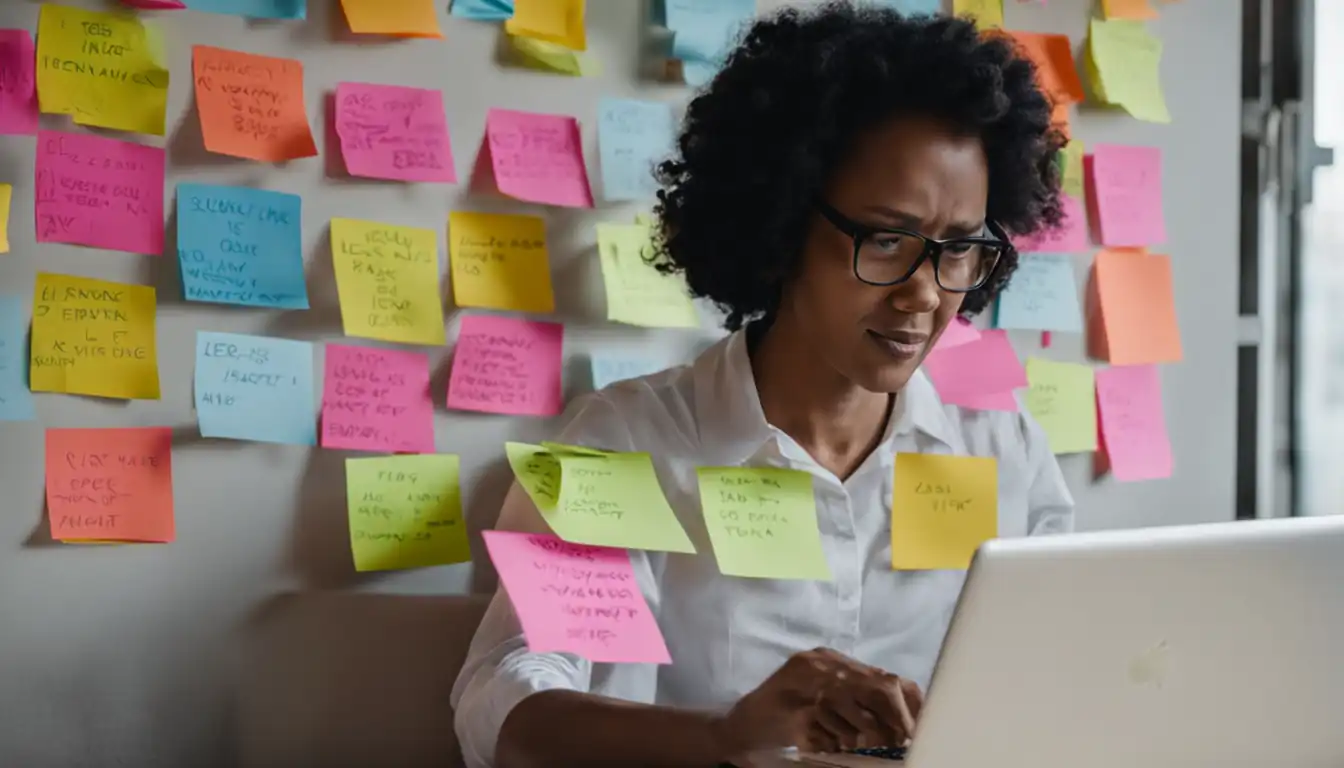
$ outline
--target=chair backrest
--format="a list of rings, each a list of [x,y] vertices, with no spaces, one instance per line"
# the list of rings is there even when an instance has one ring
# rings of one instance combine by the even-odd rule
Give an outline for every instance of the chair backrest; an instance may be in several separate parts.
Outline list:
[[[240,765],[244,768],[445,768],[462,765],[449,699],[450,691],[489,599],[483,596],[417,596],[322,592],[288,595],[277,599],[257,616],[245,645],[235,710]]]

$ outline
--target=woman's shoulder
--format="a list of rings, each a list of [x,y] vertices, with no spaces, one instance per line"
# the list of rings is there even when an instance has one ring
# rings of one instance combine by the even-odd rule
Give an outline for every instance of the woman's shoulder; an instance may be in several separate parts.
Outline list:
[[[650,446],[667,447],[677,439],[688,439],[695,434],[691,366],[679,365],[651,374],[615,382],[599,390],[580,395],[572,400],[566,410],[563,427],[556,442],[620,451],[653,451]]]

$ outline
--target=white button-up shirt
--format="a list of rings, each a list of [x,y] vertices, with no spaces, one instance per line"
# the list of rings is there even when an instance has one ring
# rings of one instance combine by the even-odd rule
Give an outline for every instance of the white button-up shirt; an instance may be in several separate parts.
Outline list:
[[[823,646],[912,680],[926,688],[964,579],[964,571],[893,571],[891,565],[891,507],[895,455],[904,452],[986,456],[998,459],[998,535],[1008,537],[1067,531],[1072,527],[1073,503],[1042,429],[1025,413],[979,411],[944,405],[926,377],[917,372],[899,396],[881,443],[843,482],[764,418],[747,353],[745,333],[739,331],[703,353],[692,365],[613,385],[574,402],[569,423],[556,442],[651,453],[663,491],[700,554],[631,551],[635,572],[663,632],[673,661],[671,665],[595,664],[568,653],[530,653],[504,590],[495,594],[452,693],[457,731],[468,767],[492,766],[498,733],[508,713],[523,697],[546,689],[575,689],[628,700],[692,708],[726,708],[758,685],[795,652]],[[783,467],[812,474],[821,538],[832,581],[775,580],[727,577],[719,573],[701,512],[696,468],[704,466]],[[549,530],[526,494],[515,484],[504,503],[498,528],[542,532]]]

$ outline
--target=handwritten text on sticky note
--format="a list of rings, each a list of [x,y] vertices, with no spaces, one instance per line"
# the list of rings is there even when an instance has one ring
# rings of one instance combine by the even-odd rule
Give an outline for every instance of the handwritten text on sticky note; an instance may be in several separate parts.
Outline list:
[[[1093,144],[1091,168],[1100,237],[1103,244],[1114,247],[1143,246],[1164,243],[1167,238],[1163,208],[1161,150],[1157,148],[1103,144]]]
[[[698,313],[689,296],[684,282],[675,276],[664,274],[646,259],[652,252],[651,234],[647,226],[638,224],[626,225],[602,223],[597,225],[599,249],[608,307],[607,314],[609,320],[647,327],[697,327],[699,323]]]
[[[415,182],[457,182],[441,91],[437,90],[355,83],[339,83],[336,93],[336,127],[347,172],[353,176]]]
[[[200,331],[197,336],[194,395],[199,427],[203,437],[221,438],[313,446],[316,440],[312,345],[307,342],[247,335]]]
[[[415,344],[440,345],[445,342],[442,305],[439,291],[440,275],[437,253],[437,234],[432,230],[348,219],[333,219],[330,224],[333,259],[345,334],[352,336]]]
[[[481,307],[549,314],[555,307],[549,264],[544,219],[534,216],[454,212],[449,217],[450,256],[455,304],[461,307]]]
[[[302,256],[301,225],[301,199],[296,195],[242,187],[180,184],[177,189],[177,247],[185,296],[187,300],[290,309],[305,309],[309,307]]]
[[[34,135],[38,132],[39,112],[36,90],[35,59],[35,47],[30,33],[23,29],[0,29],[0,135]]]
[[[966,569],[979,545],[998,536],[997,466],[994,458],[930,454],[899,453],[896,458],[892,505],[892,566],[896,570]]]
[[[494,184],[500,193],[524,201],[561,206],[590,208],[593,204],[578,125],[574,117],[533,113],[491,108],[487,116],[486,147],[490,155]]]
[[[1155,365],[1121,366],[1096,370],[1097,411],[1101,429],[1103,452],[1098,458],[1101,466],[1107,466],[1115,479],[1122,481],[1138,481],[1166,478],[1172,475],[1173,461],[1162,401],[1159,372]]]
[[[1094,376],[1093,369],[1087,365],[1057,362],[1036,358],[1029,358],[1026,364],[1029,386],[1025,399],[1028,410],[1046,432],[1052,452],[1059,454],[1094,451],[1097,446]]]
[[[1071,256],[1033,253],[1022,255],[1009,284],[999,295],[995,322],[999,328],[1044,330],[1078,332],[1082,330],[1082,319],[1078,287]]]
[[[561,379],[563,328],[560,324],[486,315],[472,315],[463,318],[453,358],[447,402],[448,408],[506,414],[548,416],[560,414],[562,408]]]
[[[261,161],[275,162],[316,155],[316,148],[308,121],[303,92],[303,64],[297,60],[270,57],[200,45],[193,47],[193,68],[196,98],[205,146],[210,152]]]
[[[32,391],[69,393],[114,398],[159,399],[159,382],[156,351],[156,303],[154,287],[110,282],[95,279],[39,272],[36,277],[31,345],[30,378]]]
[[[660,186],[654,176],[654,166],[671,153],[674,137],[671,107],[664,103],[607,98],[599,102],[599,150],[604,196],[608,201],[652,200]]]
[[[410,453],[430,453],[434,452],[433,409],[429,391],[429,364],[426,355],[412,352],[328,344],[325,350],[325,374],[322,410],[322,443],[323,447]]]
[[[694,552],[694,548],[661,490],[650,455],[646,453],[588,453],[552,451],[560,463],[561,472],[559,500],[553,513],[541,512],[557,535],[569,542],[657,551]]]
[[[53,540],[85,540],[167,542],[174,540],[172,472],[171,467],[171,429],[157,428],[48,429],[46,433],[46,497]]]
[[[830,580],[831,576],[820,537],[811,475],[803,471],[775,468],[728,467],[724,468],[699,468],[697,473],[704,518],[720,571],[726,575],[757,578]]]
[[[35,168],[36,195],[35,210],[38,242],[68,243],[149,255],[160,255],[163,247],[163,196],[165,157],[163,149],[86,134],[40,131]]]
[[[460,461],[457,455],[425,455],[346,459],[348,515],[354,564],[357,571],[369,571],[414,568],[466,562],[471,558],[462,511],[460,484]]]

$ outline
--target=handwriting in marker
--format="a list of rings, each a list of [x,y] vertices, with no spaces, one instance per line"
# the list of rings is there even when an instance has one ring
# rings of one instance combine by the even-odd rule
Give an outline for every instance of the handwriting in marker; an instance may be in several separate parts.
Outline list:
[[[411,344],[441,345],[445,342],[436,233],[432,230],[347,219],[332,219],[331,224],[331,244],[345,335]]]
[[[197,104],[205,146],[210,152],[266,162],[275,162],[317,155],[307,116],[303,91],[303,64],[296,60],[263,56],[200,45],[193,47],[193,71]]]
[[[35,286],[30,367],[31,390],[116,398],[159,399],[155,322],[155,288],[38,272]]]
[[[156,256],[163,252],[163,193],[165,158],[163,149],[86,134],[40,131],[38,138],[38,149],[35,166],[37,242],[67,243]]]
[[[309,307],[302,256],[301,227],[301,199],[296,195],[248,188],[190,184],[177,185],[178,236],[177,243],[184,293],[187,300],[289,309],[305,309]]]
[[[433,424],[433,407],[429,392],[429,367],[427,355],[411,352],[328,344],[325,353],[325,377],[322,413],[322,443],[323,447],[410,453],[431,453],[435,450]]]
[[[549,263],[544,220],[533,216],[456,212],[451,212],[449,220],[450,252],[455,303],[461,307],[484,307],[536,313],[552,313],[555,306]]]
[[[316,440],[312,345],[307,342],[228,333],[199,332],[197,338],[194,396],[200,430],[203,437],[210,437],[314,446]]]
[[[543,416],[558,415],[562,409],[561,378],[563,328],[560,324],[484,315],[473,315],[463,318],[453,359],[447,403],[449,408],[493,413]]]
[[[659,187],[653,172],[655,165],[671,153],[675,139],[671,107],[665,103],[605,98],[599,103],[599,144],[604,196],[608,201],[639,200],[653,200]]]
[[[46,496],[53,540],[91,540],[166,542],[174,540],[170,428],[115,428],[111,429],[47,429],[46,434]]]
[[[811,474],[802,471],[772,468],[729,467],[725,468],[699,468],[697,472],[704,516],[720,571],[726,575],[757,578],[830,580],[831,576],[820,539]]]
[[[457,455],[423,455],[346,459],[348,514],[352,549],[356,570],[367,571],[414,568],[470,561],[470,552],[461,509],[460,462]]]
[[[441,91],[436,90],[356,83],[339,83],[336,92],[336,127],[347,172],[354,176],[416,182],[457,182]]]
[[[593,202],[584,160],[578,123],[573,117],[496,109],[490,109],[487,118],[485,149],[489,154],[492,183],[501,194],[523,201],[569,207],[592,208]]]
[[[976,548],[998,535],[997,468],[994,458],[933,454],[899,453],[895,461],[892,506],[892,565],[895,570],[967,569]]]

